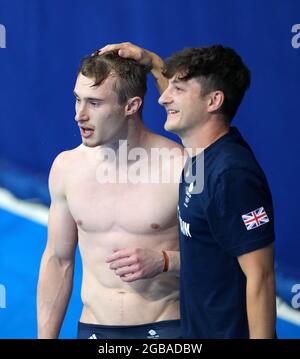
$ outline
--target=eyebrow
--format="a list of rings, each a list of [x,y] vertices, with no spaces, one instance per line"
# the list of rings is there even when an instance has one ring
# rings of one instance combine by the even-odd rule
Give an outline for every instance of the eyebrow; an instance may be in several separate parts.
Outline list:
[[[103,101],[103,99],[91,97],[85,97],[82,99],[90,101],[99,101],[97,102]],[[76,98],[80,98],[76,92],[74,90],[73,93]]]
[[[179,83],[183,84],[186,82],[183,80],[178,79],[174,79],[169,81],[173,84],[178,84]]]

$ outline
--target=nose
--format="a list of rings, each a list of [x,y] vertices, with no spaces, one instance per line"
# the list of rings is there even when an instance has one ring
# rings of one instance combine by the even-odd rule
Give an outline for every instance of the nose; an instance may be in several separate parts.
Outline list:
[[[172,102],[172,98],[168,87],[161,95],[158,101],[160,105],[162,105],[163,106]]]
[[[76,112],[75,119],[78,123],[80,121],[84,121],[88,120],[88,116],[86,106],[84,103],[76,103]]]

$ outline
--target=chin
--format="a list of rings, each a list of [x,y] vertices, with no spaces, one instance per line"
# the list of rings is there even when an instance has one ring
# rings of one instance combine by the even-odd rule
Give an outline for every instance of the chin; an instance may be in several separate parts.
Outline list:
[[[177,126],[175,124],[169,123],[168,124],[168,120],[164,125],[164,129],[169,132],[176,134],[177,134],[178,130]]]
[[[95,141],[91,141],[84,139],[83,138],[82,144],[87,147],[93,148],[97,146],[101,145],[101,143],[96,143]]]

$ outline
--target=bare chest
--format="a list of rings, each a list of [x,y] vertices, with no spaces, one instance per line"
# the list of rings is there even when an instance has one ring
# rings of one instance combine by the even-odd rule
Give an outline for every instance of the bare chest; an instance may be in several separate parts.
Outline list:
[[[101,232],[116,231],[137,234],[149,234],[163,230],[176,225],[177,189],[174,184],[150,184],[140,183],[136,184],[128,183],[98,183],[95,172],[87,169],[86,171],[75,171],[68,180],[66,193],[68,205],[71,213],[79,228],[85,232]]]

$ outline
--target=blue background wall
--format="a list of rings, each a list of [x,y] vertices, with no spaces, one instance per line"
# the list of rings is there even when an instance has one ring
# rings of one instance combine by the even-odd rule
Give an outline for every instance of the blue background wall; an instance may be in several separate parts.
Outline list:
[[[19,170],[24,170],[47,177],[52,160],[60,151],[77,146],[80,142],[79,132],[74,120],[74,99],[72,94],[77,68],[81,58],[108,43],[130,41],[152,50],[165,57],[184,47],[209,45],[219,43],[235,48],[241,55],[252,72],[252,85],[243,102],[234,122],[252,146],[267,175],[273,194],[276,218],[277,250],[276,257],[278,269],[300,281],[298,207],[300,200],[299,186],[300,178],[299,160],[300,148],[299,140],[300,126],[299,110],[300,64],[300,48],[292,47],[292,25],[300,23],[300,0],[247,0],[243,1],[233,0],[123,0],[108,1],[98,0],[73,1],[59,0],[0,0],[0,23],[6,27],[6,49],[0,49],[0,163],[8,163]],[[162,130],[165,114],[157,103],[158,94],[151,78],[144,113],[145,124],[155,131],[171,136]]]

